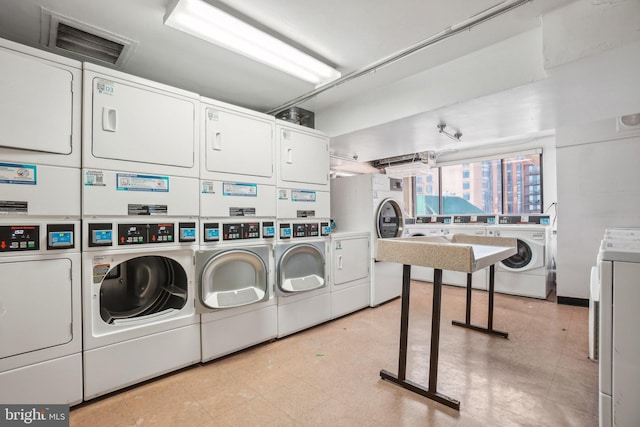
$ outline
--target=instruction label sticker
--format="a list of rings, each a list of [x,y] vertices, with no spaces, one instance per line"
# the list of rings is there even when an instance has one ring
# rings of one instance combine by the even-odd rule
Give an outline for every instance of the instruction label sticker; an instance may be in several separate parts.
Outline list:
[[[114,87],[115,85],[113,81],[102,79],[96,79],[96,90],[98,94],[107,95],[114,95]]]
[[[84,175],[84,186],[106,186],[104,179],[104,172],[96,170],[87,170]]]
[[[210,109],[207,109],[207,119],[210,121],[218,121],[219,119],[219,115],[218,111]]]
[[[252,197],[257,197],[257,184],[239,183],[223,182],[223,195],[226,196]]]
[[[92,277],[93,277],[93,282],[94,284],[98,284],[102,282],[107,273],[109,272],[110,268],[110,264],[106,263],[102,263],[104,264],[98,264],[94,265]]]
[[[169,192],[169,177],[165,176],[156,176],[118,173],[116,176],[116,187],[117,191],[134,191],[157,192]]]
[[[214,194],[216,193],[215,189],[215,185],[213,181],[202,181],[202,188],[201,190],[202,194]]]
[[[292,193],[291,200],[297,202],[315,202],[316,200],[316,193],[315,191],[303,190],[292,190]]]
[[[288,191],[287,189],[279,189],[278,192],[278,199],[281,200],[289,200],[289,196]]]
[[[0,200],[0,214],[28,214],[28,201],[10,201]]]
[[[36,185],[37,183],[37,167],[34,165],[30,165],[6,163],[0,163],[0,183],[7,184]]]

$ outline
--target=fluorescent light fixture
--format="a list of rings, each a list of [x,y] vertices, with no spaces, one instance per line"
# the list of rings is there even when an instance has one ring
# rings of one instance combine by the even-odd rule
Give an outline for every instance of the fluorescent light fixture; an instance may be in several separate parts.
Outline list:
[[[164,19],[164,24],[253,59],[319,86],[336,79],[341,76],[340,72],[268,34],[201,0],[174,0],[167,10]]]

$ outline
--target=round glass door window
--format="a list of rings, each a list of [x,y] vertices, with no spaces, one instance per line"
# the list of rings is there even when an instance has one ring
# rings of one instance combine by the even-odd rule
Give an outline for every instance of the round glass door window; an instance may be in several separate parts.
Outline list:
[[[173,260],[158,256],[143,256],[131,259],[115,266],[105,275],[100,288],[100,313],[103,320],[107,323],[113,323],[121,319],[136,318],[173,309],[178,311],[186,304],[188,293],[188,281],[186,273],[180,264]]]
[[[517,239],[517,253],[514,255],[502,261],[505,266],[512,269],[521,269],[525,267],[532,261],[533,257],[533,252],[530,246],[524,241]]]
[[[377,212],[377,225],[376,223],[378,237],[383,238],[401,237],[403,229],[403,217],[402,210],[397,202],[392,199],[386,199],[381,204]]]

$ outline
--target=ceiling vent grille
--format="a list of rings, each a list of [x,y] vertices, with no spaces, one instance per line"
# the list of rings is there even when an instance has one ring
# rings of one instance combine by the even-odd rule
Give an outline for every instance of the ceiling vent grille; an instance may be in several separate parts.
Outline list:
[[[55,13],[43,8],[42,15],[41,43],[56,52],[79,60],[114,65],[122,69],[125,62],[137,45],[137,42],[130,40],[126,38]]]

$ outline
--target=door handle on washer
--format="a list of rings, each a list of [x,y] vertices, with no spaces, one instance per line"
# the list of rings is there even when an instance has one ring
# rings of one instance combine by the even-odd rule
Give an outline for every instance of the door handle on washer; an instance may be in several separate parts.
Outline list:
[[[342,268],[343,270],[343,259],[342,255],[338,255],[337,259],[338,263],[338,264],[337,268],[341,270]]]

